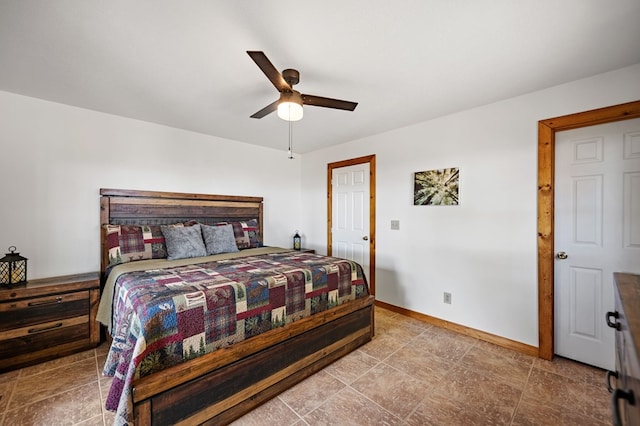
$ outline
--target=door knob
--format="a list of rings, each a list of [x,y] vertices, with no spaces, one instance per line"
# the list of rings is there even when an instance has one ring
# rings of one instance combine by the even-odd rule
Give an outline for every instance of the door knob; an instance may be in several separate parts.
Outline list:
[[[368,240],[368,236],[363,236],[362,239],[366,241]]]
[[[568,255],[563,251],[556,253],[556,258],[563,260],[568,258]]]
[[[607,312],[605,317],[606,323],[608,326],[617,330],[620,330],[621,328],[620,322],[617,321],[620,315],[617,311],[611,311]]]

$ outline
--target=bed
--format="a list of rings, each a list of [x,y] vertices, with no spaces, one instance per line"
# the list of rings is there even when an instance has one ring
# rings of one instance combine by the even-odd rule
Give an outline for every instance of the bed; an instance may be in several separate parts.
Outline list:
[[[114,376],[107,403],[109,409],[117,408],[116,423],[155,424],[227,424],[372,339],[374,331],[374,297],[370,294],[360,265],[346,260],[272,247],[263,247],[263,201],[261,197],[228,196],[114,189],[100,189],[102,297],[98,317],[113,338],[104,371]],[[196,227],[208,242],[205,231],[233,235],[239,252],[210,253],[207,241],[205,257],[175,258],[175,244],[168,237],[172,235],[194,235]],[[144,243],[135,248],[135,240],[124,234],[137,226],[144,231]],[[202,305],[194,311],[200,321],[205,310],[205,331],[186,308]],[[161,324],[160,332],[146,332],[146,323]],[[166,246],[159,244],[158,228],[167,234]],[[169,261],[163,257],[162,250],[170,251]]]

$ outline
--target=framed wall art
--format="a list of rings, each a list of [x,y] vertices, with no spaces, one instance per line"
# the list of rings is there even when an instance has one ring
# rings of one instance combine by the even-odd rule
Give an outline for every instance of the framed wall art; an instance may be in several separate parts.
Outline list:
[[[448,168],[418,172],[414,173],[414,205],[459,205],[459,168]]]

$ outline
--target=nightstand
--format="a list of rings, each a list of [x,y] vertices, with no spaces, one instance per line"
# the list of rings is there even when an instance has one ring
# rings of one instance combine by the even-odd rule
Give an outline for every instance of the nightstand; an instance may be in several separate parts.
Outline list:
[[[25,284],[16,287],[0,289],[0,372],[18,368],[59,357],[97,346],[100,341],[100,328],[95,319],[100,295],[99,273],[88,273],[50,278],[30,280]]]
[[[301,250],[296,250],[299,252],[310,253],[315,254],[315,249],[303,248],[299,249]]]

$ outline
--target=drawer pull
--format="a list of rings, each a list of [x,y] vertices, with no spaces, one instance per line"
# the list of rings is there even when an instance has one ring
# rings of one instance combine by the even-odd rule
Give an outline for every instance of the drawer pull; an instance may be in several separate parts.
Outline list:
[[[56,298],[43,301],[38,301],[30,302],[29,301],[28,306],[38,306],[54,304],[62,302],[63,298],[60,296]]]
[[[616,321],[611,321],[611,318],[618,319],[619,317],[619,313],[617,312],[612,312],[610,311],[606,313],[606,322],[608,326],[617,330],[620,330],[620,323]]]
[[[58,328],[62,327],[63,323],[59,322],[55,324],[50,326],[42,327],[38,327],[29,329],[28,332],[29,334],[38,333]]]
[[[630,405],[635,405],[635,399],[632,391],[627,391],[620,389],[615,389],[612,394],[611,399],[611,409],[613,417],[613,425],[618,426],[622,425],[619,408],[619,400],[622,399],[626,400]]]
[[[612,393],[614,389],[612,385],[611,384],[611,379],[612,377],[617,379],[618,377],[618,373],[613,371],[607,371],[606,376],[606,383],[607,389],[609,393]]]

